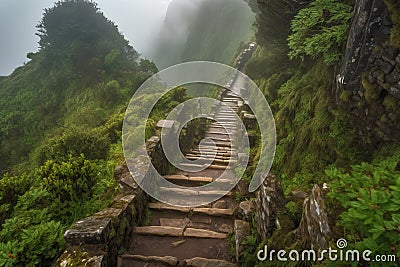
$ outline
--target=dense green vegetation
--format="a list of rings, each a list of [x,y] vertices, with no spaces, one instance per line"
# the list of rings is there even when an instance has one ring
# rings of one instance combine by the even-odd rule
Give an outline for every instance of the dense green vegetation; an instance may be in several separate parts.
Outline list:
[[[290,58],[299,57],[304,58],[304,55],[310,56],[315,59],[322,56],[326,64],[331,64],[338,61],[340,57],[340,48],[345,40],[351,17],[351,6],[333,0],[329,1],[325,0],[316,0],[311,2],[307,8],[301,9],[291,22],[291,28],[292,32],[288,38],[288,44],[291,50],[289,54]]]
[[[40,50],[27,55],[30,61],[7,77],[0,77],[0,233],[0,266],[49,266],[65,247],[63,233],[72,223],[107,206],[119,190],[113,175],[114,168],[123,161],[121,142],[121,128],[127,102],[140,84],[158,70],[152,62],[142,59],[118,31],[117,26],[103,15],[93,2],[85,0],[65,0],[46,10],[38,27]],[[329,215],[336,223],[333,227],[334,238],[346,238],[353,248],[368,249],[381,254],[399,253],[400,201],[400,147],[398,143],[381,140],[372,149],[361,142],[345,105],[339,105],[335,93],[335,71],[347,33],[353,0],[314,0],[301,2],[285,0],[262,0],[249,2],[256,12],[256,38],[259,46],[245,68],[245,72],[256,81],[268,100],[275,115],[278,134],[277,151],[272,171],[279,177],[286,193],[296,190],[309,191],[314,183],[327,183],[330,190],[327,201]],[[188,38],[183,47],[177,47],[180,60],[208,59],[228,63],[245,33],[250,35],[251,13],[238,19],[243,3],[238,1],[225,5],[227,1],[205,1],[190,24]],[[169,110],[186,99],[185,88],[178,88],[164,96],[153,111],[147,125],[146,138],[155,133],[155,125]],[[254,231],[246,241],[241,263],[245,266],[254,266],[257,247],[260,243]],[[400,8],[395,0],[385,0],[394,24],[399,25]],[[301,205],[290,201],[287,207],[294,226],[300,221]],[[391,45],[399,47],[399,27],[394,27],[391,34]],[[257,162],[259,150],[256,146],[250,152]],[[250,179],[252,168],[248,168],[245,179]],[[298,243],[284,244],[294,249]]]
[[[246,66],[245,71],[259,86],[267,98],[274,113],[277,127],[278,141],[276,154],[272,170],[279,178],[287,195],[293,190],[310,191],[313,184],[327,183],[330,189],[327,201],[328,211],[334,235],[331,239],[346,238],[353,248],[370,249],[376,254],[399,254],[397,249],[400,245],[398,231],[400,224],[398,215],[400,197],[398,189],[399,173],[399,143],[380,141],[377,146],[372,148],[362,143],[352,124],[356,123],[348,112],[346,106],[337,103],[335,70],[345,42],[351,17],[351,7],[354,1],[332,0],[313,0],[296,5],[294,1],[284,1],[265,0],[257,1],[259,12],[256,18],[257,32],[257,41],[260,45]],[[301,218],[302,206],[290,201],[287,206],[288,212],[297,226]],[[247,246],[244,266],[254,266],[258,241],[255,246]],[[394,1],[385,1],[388,7],[395,24],[400,10]],[[298,242],[282,237],[277,241],[283,244],[274,245],[294,249]],[[394,27],[391,36],[391,43],[396,47],[396,36],[398,28]],[[257,160],[257,149],[252,149],[252,155]],[[259,262],[257,266],[264,266],[265,262]],[[251,177],[251,167],[246,175]]]
[[[40,40],[40,50],[27,56],[32,60],[15,70],[11,75],[0,79],[0,144],[0,168],[2,175],[0,182],[0,266],[49,266],[65,247],[64,232],[74,222],[108,206],[120,189],[114,177],[114,168],[124,161],[121,142],[121,130],[126,107],[133,94],[140,84],[158,70],[152,62],[142,59],[119,32],[117,26],[103,15],[94,3],[86,0],[65,0],[44,11],[43,18],[37,27]],[[146,128],[146,135],[150,136],[155,130],[155,124],[175,106],[186,98],[184,88],[178,88],[165,95],[155,107]]]

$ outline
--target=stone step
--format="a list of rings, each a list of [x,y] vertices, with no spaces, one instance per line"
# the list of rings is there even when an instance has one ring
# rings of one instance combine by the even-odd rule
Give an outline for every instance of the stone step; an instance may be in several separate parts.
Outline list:
[[[200,182],[211,183],[213,180],[213,178],[209,177],[190,177],[183,175],[166,175],[163,177],[167,180],[183,181],[196,182]]]
[[[165,226],[142,226],[134,228],[134,234],[146,235],[165,236],[178,237],[182,236],[183,237],[203,238],[216,239],[223,239],[227,238],[227,234],[204,229],[190,228],[184,228]]]
[[[235,264],[227,261],[216,259],[212,259],[197,257],[189,259],[184,259],[180,264],[177,257],[169,256],[152,256],[136,255],[124,254],[119,256],[118,257],[118,263],[117,267],[174,267],[178,266],[195,267],[205,267],[209,266],[220,267],[236,267]]]
[[[216,115],[215,118],[218,122],[223,121],[225,120],[229,122],[233,121],[237,121],[236,116],[219,115]]]
[[[226,130],[230,130],[232,132],[236,132],[237,128],[236,127],[224,126],[226,127],[217,124],[215,125],[211,125],[209,129],[209,131],[214,130],[221,130],[219,129]]]
[[[218,122],[220,123],[215,123],[211,124],[211,127],[215,127],[226,128],[231,127],[231,129],[237,129],[236,125],[237,127],[237,124],[236,123],[226,122]]]
[[[185,155],[189,156],[206,156],[213,157],[214,155],[217,157],[231,157],[232,153],[231,153],[228,151],[214,150],[210,150],[202,149],[202,151],[198,150],[193,150],[189,153]],[[233,153],[234,155],[234,150]],[[203,155],[202,154],[203,152]]]
[[[168,175],[164,176],[164,178],[169,181],[178,181],[191,182],[195,182],[210,183],[214,181],[218,182],[219,183],[235,183],[235,181],[229,179],[225,179],[221,178],[215,179],[211,177],[204,177],[198,176],[200,177],[193,176],[193,177],[185,175]]]
[[[157,267],[164,266],[178,266],[179,260],[178,262],[178,258],[170,256],[149,256],[137,255],[123,254],[118,257],[118,267],[147,266],[159,266]],[[139,262],[143,263],[141,266]]]
[[[174,194],[174,195],[193,196],[207,196],[214,195],[221,196],[225,195],[228,196],[232,196],[232,192],[229,192],[227,193],[223,191],[217,190],[201,191],[189,188],[189,187],[184,189],[178,188],[172,188],[164,187],[160,187],[159,190],[160,192]]]
[[[238,162],[236,160],[224,159],[220,159],[216,158],[211,162],[216,163],[225,164],[229,164],[231,162],[236,163],[234,162]],[[202,157],[198,156],[186,156],[187,159],[194,160],[209,160],[209,158]]]
[[[212,131],[208,131],[206,134],[207,137],[207,134],[224,135],[227,136],[234,134],[233,133],[221,132]]]
[[[233,149],[229,148],[230,147],[220,146],[220,147],[212,145],[213,144],[208,144],[204,145],[198,145],[197,148],[193,149],[192,151],[200,152],[200,150],[207,152],[221,152],[228,153],[232,152]]]
[[[227,138],[217,137],[205,136],[208,138],[212,140],[226,142],[231,142],[231,139]]]
[[[221,157],[230,158],[231,158],[231,153],[227,152],[218,151],[214,151],[210,150],[206,151],[203,150],[202,154],[200,151],[191,151],[191,153],[186,154],[186,156],[197,157],[205,156],[209,156],[212,157],[215,153],[217,159],[217,157],[223,158]]]
[[[211,170],[221,170],[230,169],[231,167],[224,165],[220,165],[210,164],[212,165],[204,164],[204,165],[188,163],[180,163],[179,166],[184,167],[201,168],[205,168]]]
[[[218,142],[212,142],[214,143],[208,142],[204,142],[205,145],[209,147],[210,146],[214,145],[215,143],[215,146],[220,147],[229,147],[233,146],[230,142],[228,143],[226,142],[224,143],[220,141]],[[211,145],[206,145],[209,144]],[[200,144],[199,147],[201,146]]]
[[[230,161],[234,162],[236,161],[229,156],[224,156],[216,155],[215,158],[213,158],[214,161],[212,162],[229,163]],[[210,156],[209,158],[208,155],[204,156],[198,155],[193,155],[189,154],[185,156],[187,157],[185,158],[192,160],[210,160]]]
[[[210,216],[223,217],[229,217],[233,216],[235,210],[231,209],[227,209],[207,208],[192,208],[173,206],[166,204],[158,202],[156,203],[149,203],[149,207],[150,209],[159,210],[163,210],[176,211],[184,213],[188,213],[192,212],[196,214],[201,214]]]
[[[182,266],[191,267],[206,267],[210,266],[217,267],[236,267],[237,265],[231,262],[226,261],[224,260],[214,259],[210,259],[198,257],[195,257],[195,258],[183,260],[182,265]]]
[[[230,156],[230,153],[221,151],[209,150],[203,150],[203,155],[201,155],[200,151],[191,151],[191,153],[187,153],[185,157],[190,159],[195,157],[197,158],[202,157],[208,159],[212,158],[222,160],[229,160],[234,158]]]

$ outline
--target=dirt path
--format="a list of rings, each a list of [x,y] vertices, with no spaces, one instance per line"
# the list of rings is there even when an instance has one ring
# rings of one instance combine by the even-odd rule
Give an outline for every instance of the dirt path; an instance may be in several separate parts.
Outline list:
[[[129,266],[204,266],[222,267],[236,266],[234,254],[232,255],[227,236],[234,231],[234,212],[238,205],[231,193],[206,206],[191,209],[170,206],[155,201],[149,204],[152,216],[151,225],[135,228],[135,232],[131,241],[129,251],[125,254],[120,256],[118,265],[122,267]],[[166,176],[165,178],[177,184],[189,187],[202,185],[212,181],[223,173],[229,161],[235,159],[237,153],[233,148],[233,153],[226,153],[224,148],[231,145],[230,141],[226,140],[228,132],[220,126],[225,124],[234,135],[236,128],[231,116],[223,107],[217,111],[216,117],[220,124],[212,123],[207,132],[206,137],[213,139],[217,146],[217,155],[211,167],[196,173],[179,172],[173,175]],[[237,112],[239,98],[233,93],[229,93],[221,100]],[[185,155],[189,159],[194,160],[200,157],[199,147],[197,147]],[[228,170],[228,175],[234,175],[232,170]],[[232,89],[240,85],[233,83]]]

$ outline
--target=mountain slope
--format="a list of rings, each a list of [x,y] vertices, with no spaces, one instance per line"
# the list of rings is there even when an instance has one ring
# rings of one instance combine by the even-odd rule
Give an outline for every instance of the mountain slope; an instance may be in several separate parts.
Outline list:
[[[140,61],[137,53],[129,44],[119,32],[117,26],[106,18],[98,9],[95,4],[81,0],[56,3],[55,7],[46,10],[43,18],[38,27],[41,49],[37,52],[26,55],[32,60],[24,66],[17,68],[11,75],[0,80],[0,170],[5,171],[15,164],[20,163],[28,158],[29,154],[44,141],[60,135],[63,131],[78,129],[88,131],[105,123],[111,115],[121,108],[144,79],[156,69],[153,65],[146,61]]]
[[[158,67],[163,68],[182,62],[196,60],[205,60],[216,61],[229,64],[241,41],[248,39],[253,35],[252,24],[254,20],[254,15],[244,0],[221,0],[217,1],[209,0],[204,0],[190,1],[189,5],[186,0],[175,0],[170,3],[164,25],[161,31],[158,43],[152,57]]]

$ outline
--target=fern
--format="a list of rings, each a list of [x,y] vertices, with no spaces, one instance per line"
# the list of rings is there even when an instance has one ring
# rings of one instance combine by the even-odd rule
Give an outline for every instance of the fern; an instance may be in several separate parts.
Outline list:
[[[290,49],[289,56],[291,59],[296,58],[304,59],[305,56],[310,56],[315,59],[322,56],[326,64],[331,64],[339,60],[340,54],[340,47],[346,38],[349,22],[351,18],[351,7],[336,0],[315,0],[309,4],[309,6],[299,11],[291,23],[292,34],[288,38],[288,45]]]

